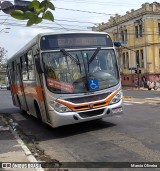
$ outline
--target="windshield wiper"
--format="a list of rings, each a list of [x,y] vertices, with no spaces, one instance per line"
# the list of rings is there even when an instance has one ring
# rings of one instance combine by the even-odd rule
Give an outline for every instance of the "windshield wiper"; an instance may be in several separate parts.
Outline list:
[[[78,66],[80,64],[78,60],[69,53],[64,49],[59,50],[65,55],[70,57],[72,61],[73,60]]]
[[[98,47],[95,51],[94,53],[89,60],[88,63],[89,64],[93,61],[96,56],[101,48],[102,47]]]

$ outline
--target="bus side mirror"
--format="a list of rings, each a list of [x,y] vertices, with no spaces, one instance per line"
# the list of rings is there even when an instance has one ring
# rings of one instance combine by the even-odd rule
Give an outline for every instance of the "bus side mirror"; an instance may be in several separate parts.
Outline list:
[[[39,58],[35,58],[35,63],[37,71],[39,74],[43,73],[43,70],[41,66],[40,59]]]
[[[119,42],[114,42],[114,46],[116,47],[120,47],[121,45],[121,43]]]

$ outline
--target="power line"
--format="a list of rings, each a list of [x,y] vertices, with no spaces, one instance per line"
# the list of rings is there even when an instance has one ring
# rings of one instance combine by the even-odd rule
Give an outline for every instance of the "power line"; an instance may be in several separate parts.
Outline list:
[[[108,16],[116,15],[114,14],[110,14],[97,12],[91,11],[78,10],[72,9],[64,8],[54,7],[61,10],[66,10],[71,11],[80,12],[91,13],[103,15],[108,15],[106,16],[110,15]]]
[[[74,20],[74,18],[72,21],[72,18],[66,18],[60,19],[62,18],[56,18],[55,21],[69,22],[73,22],[71,23],[75,22],[76,23],[80,23],[84,24],[82,23],[89,24],[97,24],[95,22],[85,21]],[[7,15],[0,15],[1,17],[5,17],[9,15]],[[20,20],[23,21],[25,20]],[[10,16],[10,18],[11,18],[11,17]],[[0,18],[0,20],[1,20],[1,19]],[[45,21],[44,22],[45,24]]]
[[[61,27],[66,30],[68,30],[68,29],[64,27],[60,24],[54,21],[54,23],[55,23]]]
[[[62,21],[66,22],[64,21],[69,22],[81,23],[92,24],[96,24],[92,22],[88,22],[82,21],[74,20],[60,19],[54,19],[57,21],[61,21],[64,22]]]
[[[64,21],[69,22],[73,23],[71,22],[82,23],[94,24],[96,23],[88,22],[81,22],[77,20],[78,21],[72,20],[74,21],[70,20],[55,20],[53,23],[54,25],[54,23],[62,27],[66,26],[75,27],[79,27],[84,28],[88,26],[79,25],[75,24],[77,25],[63,24],[61,24],[57,22],[54,22],[57,21],[62,21],[63,22]],[[9,20],[8,18],[7,21],[13,21],[13,23],[14,23],[18,22],[16,23],[22,23],[26,24],[26,20],[18,20],[15,22],[15,19],[10,18]],[[147,27],[144,28],[146,29],[151,29],[158,28],[158,25],[157,27],[151,26]],[[47,25],[46,26],[48,25],[46,24],[50,25],[50,23],[44,22],[42,23]],[[5,21],[6,19],[1,19],[0,17],[0,22],[1,20],[3,24],[3,20]],[[8,15],[3,15],[6,16]],[[154,31],[149,31],[152,32]],[[65,27],[64,29],[66,29]]]
[[[47,29],[53,29],[60,30],[64,30],[64,28],[56,27],[43,26],[45,25],[41,26],[32,26],[32,28],[36,28]],[[26,25],[14,23],[7,22],[3,25],[14,26],[12,27],[17,26],[22,27],[26,27]],[[70,30],[84,31],[88,30],[87,29],[83,29],[71,28],[67,28]]]
[[[61,24],[57,22],[53,22],[53,24],[59,25],[60,27],[66,30],[71,29],[66,27],[76,27],[85,28],[83,29],[87,28],[87,26],[77,25],[63,24]],[[7,19],[7,21],[10,21],[11,24],[23,23],[25,27],[26,21],[22,20],[18,20],[18,22],[14,22],[16,21],[13,19]],[[143,35],[148,34],[146,35],[150,35],[154,34],[153,31],[148,31],[144,33],[143,34]],[[0,24],[4,24],[6,20],[6,19],[0,19],[0,21],[2,21]],[[44,22],[43,24],[47,24],[42,26],[48,27],[50,26],[47,26],[51,24],[49,23]],[[145,29],[149,29],[147,28],[152,29],[156,28],[158,27],[154,27],[150,26],[151,27],[145,27]],[[133,32],[134,33],[129,32],[131,33],[127,33],[130,34],[136,34]],[[112,32],[111,32],[112,34],[114,33]],[[64,20],[67,21],[69,20]],[[80,21],[75,21],[78,22]],[[57,21],[59,21],[58,19]],[[114,34],[116,34],[115,32]],[[119,34],[121,34],[120,32]]]
[[[84,0],[86,1],[80,0],[81,1],[75,0],[77,1],[67,0],[59,0],[57,1],[69,2],[73,3],[71,2],[78,3],[92,4],[103,5],[107,5],[118,6],[122,6],[122,4],[120,3],[107,2],[103,2],[97,1],[99,2],[95,1],[90,1]],[[137,7],[137,4],[135,4],[123,3],[123,6],[124,4],[126,8],[126,6],[131,7]]]
[[[43,25],[41,26],[32,26],[32,28],[36,28],[47,29],[54,29],[59,30],[57,29],[64,30],[64,27],[61,28],[57,27],[51,27]],[[8,22],[3,25],[7,25],[15,27],[14,26],[26,27],[26,26],[22,24],[12,23],[11,23]],[[153,33],[143,33],[144,36],[146,36],[149,35],[147,36],[152,35],[159,35],[159,33],[157,32]],[[88,30],[86,29],[79,29],[69,28],[65,28],[65,31],[67,29],[71,30],[75,30],[79,31],[82,30],[80,31]],[[135,33],[134,32],[131,32],[127,33],[127,35],[135,35]],[[107,32],[107,33],[112,34],[117,34],[112,32]]]
[[[61,24],[57,22],[54,21],[53,24],[59,25],[61,27],[66,30],[70,29],[68,28],[66,28],[66,26],[71,27],[75,27],[86,28],[89,26],[77,25],[65,24]],[[21,23],[26,24],[26,21],[22,20],[20,20],[17,22],[14,21],[14,19],[9,19],[6,21],[11,21],[9,22],[16,23]],[[46,26],[47,28],[49,24],[50,26],[50,23],[44,23],[46,22],[42,23],[47,25]],[[0,21],[3,21],[5,19],[0,19]],[[12,21],[13,21],[14,22],[12,22]]]

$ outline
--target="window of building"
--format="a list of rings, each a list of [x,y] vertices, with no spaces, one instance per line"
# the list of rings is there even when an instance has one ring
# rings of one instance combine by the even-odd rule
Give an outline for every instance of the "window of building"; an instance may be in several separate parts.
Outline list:
[[[129,67],[129,53],[127,52],[125,53],[123,53],[123,63],[124,69],[128,69]]]
[[[121,31],[121,38],[123,42],[125,40],[124,35],[124,31]]]
[[[142,25],[139,25],[139,34],[141,38],[143,33],[141,32],[143,32],[142,27]]]
[[[135,26],[135,33],[137,39],[138,37],[138,26]]]
[[[141,49],[140,52],[140,67],[143,68],[144,68],[144,60],[143,49]]]
[[[137,50],[136,53],[136,65],[139,66],[140,65],[139,54],[139,50]]]
[[[158,23],[158,34],[160,37],[160,23]]]
[[[130,53],[126,52],[126,67],[129,68],[129,54]]]
[[[160,47],[159,49],[159,69],[160,67]]]
[[[129,40],[128,39],[127,33],[128,35],[127,30],[127,28],[124,32],[126,33],[124,33],[125,35],[125,41]]]
[[[125,53],[123,53],[123,62],[124,70],[126,68],[125,59]]]

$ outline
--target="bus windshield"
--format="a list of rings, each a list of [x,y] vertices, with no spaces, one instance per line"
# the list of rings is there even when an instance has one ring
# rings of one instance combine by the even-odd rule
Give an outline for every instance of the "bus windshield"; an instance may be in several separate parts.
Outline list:
[[[51,92],[59,94],[74,93],[85,93],[87,92],[103,90],[110,87],[117,85],[119,82],[119,73],[115,53],[113,49],[95,49],[91,50],[77,50],[71,51],[63,50],[56,52],[43,52],[42,54],[45,72],[46,83],[48,88]]]

